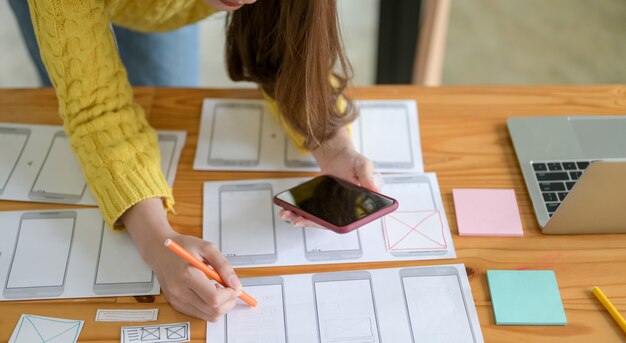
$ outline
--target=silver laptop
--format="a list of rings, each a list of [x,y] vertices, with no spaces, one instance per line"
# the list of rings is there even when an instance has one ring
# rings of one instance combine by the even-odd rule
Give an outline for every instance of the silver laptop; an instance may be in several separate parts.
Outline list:
[[[626,232],[626,116],[555,116],[551,117],[514,117],[508,119],[508,127],[518,159],[538,221],[544,233],[556,234],[577,233],[613,233]]]

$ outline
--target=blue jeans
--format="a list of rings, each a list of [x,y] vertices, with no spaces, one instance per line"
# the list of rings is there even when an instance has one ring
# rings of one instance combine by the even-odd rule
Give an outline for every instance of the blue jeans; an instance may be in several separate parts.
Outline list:
[[[198,24],[193,24],[173,31],[158,33],[141,33],[113,25],[113,29],[117,43],[120,57],[127,71],[130,83],[135,86],[195,87],[199,86],[199,31]],[[41,58],[30,16],[27,0],[8,0],[16,18],[23,38],[41,79],[43,86],[52,86]]]

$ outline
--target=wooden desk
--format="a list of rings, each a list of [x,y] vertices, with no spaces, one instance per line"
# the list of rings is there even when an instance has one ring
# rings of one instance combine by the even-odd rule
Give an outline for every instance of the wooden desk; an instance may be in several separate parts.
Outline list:
[[[505,124],[506,117],[515,116],[570,114],[626,114],[626,86],[423,88],[405,86],[355,89],[350,92],[356,99],[414,99],[418,102],[423,153],[426,171],[437,171],[444,203],[459,258],[452,260],[426,261],[248,269],[239,269],[240,276],[252,276],[452,263],[465,263],[486,342],[626,342],[626,337],[589,291],[598,284],[622,312],[626,314],[626,235],[547,236],[540,233]],[[208,180],[283,177],[309,174],[304,173],[232,172],[192,171],[192,165],[198,133],[201,103],[204,97],[257,98],[257,92],[248,90],[161,89],[145,88],[136,90],[136,98],[145,108],[154,127],[162,129],[188,130],[188,140],[182,154],[174,187],[178,214],[171,217],[173,225],[183,233],[200,236],[202,221],[202,182]],[[487,269],[551,269],[555,271],[569,324],[565,327],[517,326],[495,326],[485,275]],[[21,313],[86,320],[80,342],[119,342],[120,323],[94,323],[97,308],[160,308],[159,323],[191,321],[193,342],[204,342],[205,323],[173,311],[162,295],[156,297],[153,304],[140,304],[134,297],[8,302],[0,302],[0,341],[7,341]],[[463,187],[515,189],[524,227],[524,238],[474,237],[458,237],[451,189]],[[53,91],[45,90],[0,90],[0,122],[60,124]],[[69,206],[1,201],[0,210],[49,209]]]

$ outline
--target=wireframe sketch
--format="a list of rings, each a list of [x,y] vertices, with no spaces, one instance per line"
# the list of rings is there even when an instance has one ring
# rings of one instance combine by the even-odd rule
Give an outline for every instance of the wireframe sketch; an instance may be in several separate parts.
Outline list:
[[[283,343],[287,342],[287,330],[283,280],[281,277],[262,277],[260,278],[244,279],[242,282],[246,292],[258,300],[258,306],[253,308],[245,304],[239,303],[229,312],[225,315],[226,337],[227,342],[241,343],[250,342],[262,342]]]
[[[452,267],[439,267],[435,268],[411,268],[401,269],[400,272],[406,307],[412,330],[411,334],[414,342],[478,342],[477,338],[473,331],[467,303],[464,297],[459,274],[457,269]]]
[[[307,152],[305,153],[298,151],[291,141],[287,138],[285,138],[285,164],[287,167],[294,168],[311,167],[309,168],[317,167],[317,163],[312,154]]]
[[[27,128],[0,127],[0,195],[2,194],[20,159],[30,135],[31,130]]]
[[[161,169],[165,177],[169,179],[170,173],[172,169],[177,167],[173,165],[174,160],[174,156],[178,143],[178,139],[176,135],[170,134],[166,134],[158,133],[158,142],[160,150]]]
[[[27,343],[40,342],[63,343],[76,343],[83,326],[84,321],[80,320],[72,320],[39,316],[28,314],[23,314],[20,318],[14,331],[8,343]]]
[[[77,159],[71,149],[68,138],[61,129],[54,136],[49,148],[45,159],[30,190],[29,199],[50,202],[74,203],[81,200],[85,191],[87,186]]]
[[[361,153],[369,158],[373,161],[375,168],[388,168],[411,169],[414,165],[409,118],[409,114],[407,109],[404,105],[390,104],[386,105],[382,104],[368,105],[364,104],[359,107],[359,118],[353,134],[355,143],[358,147]]]
[[[145,326],[130,326],[121,328],[121,343],[142,343],[146,342],[155,343],[186,342],[190,340],[190,322],[183,322],[185,323],[164,324]]]
[[[97,265],[95,273],[93,289],[94,293],[111,295],[116,294],[126,294],[146,292],[153,288],[154,284],[154,273],[143,260],[127,232],[128,231],[114,231],[106,227],[105,223],[102,221],[101,229],[100,242]]]
[[[330,260],[356,259],[361,257],[363,254],[360,237],[359,230],[355,230],[345,234],[338,234],[332,231],[316,228],[303,228],[303,234],[305,253],[305,257],[309,260],[313,261]]]
[[[444,254],[448,249],[448,244],[445,233],[446,228],[443,223],[442,215],[436,207],[433,192],[428,178],[424,176],[402,176],[385,178],[385,184],[382,188],[382,192],[398,200],[399,204],[398,210],[382,218],[381,222],[387,251],[396,256],[403,256],[419,254]]]
[[[208,160],[208,165],[229,166],[253,166],[258,164],[260,159],[262,131],[263,127],[263,109],[262,105],[252,104],[242,104],[228,103],[216,105],[212,120],[212,124],[210,134],[210,146]]]
[[[352,272],[328,273],[313,275],[313,285],[318,324],[318,337],[320,343],[343,342],[353,341],[364,342],[380,342],[380,336],[370,272],[365,271]]]
[[[32,298],[55,297],[61,295],[64,290],[68,264],[74,236],[76,216],[75,211],[62,211],[60,212],[27,212],[22,215],[14,250],[9,269],[3,294],[7,298]]]
[[[272,199],[272,186],[268,183],[247,183],[245,184],[233,184],[220,186],[219,191],[220,243],[221,252],[228,258],[230,262],[236,265],[271,263],[277,260],[275,220]]]

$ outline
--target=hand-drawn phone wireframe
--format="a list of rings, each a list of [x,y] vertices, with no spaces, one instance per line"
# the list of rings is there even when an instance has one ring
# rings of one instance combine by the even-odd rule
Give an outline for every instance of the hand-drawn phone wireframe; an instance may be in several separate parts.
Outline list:
[[[373,161],[375,168],[386,168],[409,169],[414,166],[413,147],[411,138],[409,114],[407,109],[404,105],[386,104],[366,104],[359,107],[359,118],[358,122],[360,133],[360,141],[361,153],[369,158]]]
[[[154,274],[150,267],[144,262],[132,240],[126,231],[114,231],[106,227],[104,221],[101,226],[100,245],[98,251],[98,257],[94,279],[93,290],[95,294],[106,294],[108,295],[142,293],[150,291],[154,286]]]
[[[432,243],[420,250],[409,250],[405,251],[401,250],[388,249],[393,256],[402,257],[420,255],[438,255],[447,253],[448,251],[446,239],[444,233],[443,221],[438,212],[430,179],[426,176],[422,175],[411,175],[407,176],[389,176],[384,178],[384,184],[382,191],[397,200],[399,204],[398,209],[394,212],[381,220],[382,231],[388,241],[389,239],[389,232],[384,232],[390,228],[385,225],[394,220],[394,218],[410,212],[423,212],[432,211],[433,219],[439,222],[439,228],[436,232],[436,236],[430,237],[426,237],[427,243]],[[408,233],[403,232],[401,236],[404,240],[411,239],[410,235],[416,235],[420,238],[424,237],[424,234],[412,231]],[[418,224],[404,222],[403,225],[407,225]],[[405,227],[408,232],[409,227]]]
[[[57,132],[54,136],[42,165],[32,186],[28,197],[33,200],[52,202],[73,203],[81,201],[87,185],[82,173],[79,163],[70,146],[69,139],[62,130]]]
[[[208,165],[221,166],[254,166],[259,164],[261,151],[263,122],[263,107],[259,104],[239,104],[231,103],[229,104],[220,104],[216,105],[214,114],[212,120],[208,161]]]
[[[0,195],[3,193],[21,157],[30,136],[31,130],[28,128],[0,127]]]
[[[318,341],[322,343],[345,342],[352,341],[377,343],[381,342],[376,308],[370,273],[366,271],[356,271],[352,272],[345,272],[316,274],[312,276],[318,332]]]
[[[239,303],[230,311],[225,316],[224,322],[226,335],[226,342],[261,342],[284,343],[288,342],[285,299],[283,278],[279,276],[273,276],[271,277],[245,278],[241,280],[247,292],[257,299],[258,303],[257,307],[253,308],[245,304]]]
[[[285,139],[285,153],[284,158],[286,166],[292,168],[313,168],[318,166],[318,165],[311,153],[303,153],[299,152],[287,136]]]
[[[272,185],[268,183],[246,183],[242,184],[230,184],[219,186],[219,217],[220,247],[221,251],[233,265],[243,265],[266,264],[275,262],[277,258],[276,237],[274,210],[272,200]]]
[[[459,272],[455,267],[430,267],[404,268],[399,271],[413,342],[478,342],[476,335],[471,324],[470,312],[460,279]]]
[[[62,294],[64,290],[68,266],[74,237],[76,217],[76,211],[61,211],[57,212],[27,212],[22,215],[14,249],[3,293],[5,298],[31,298],[56,297]]]
[[[306,259],[311,261],[334,260],[339,260],[356,259],[361,258],[363,254],[360,237],[359,230],[354,230],[348,233],[341,235],[329,230],[314,228],[303,228],[303,235],[305,254]]]
[[[164,176],[169,180],[170,173],[172,168],[172,165],[178,142],[178,136],[171,134],[158,133],[158,142],[160,150],[161,168]]]

